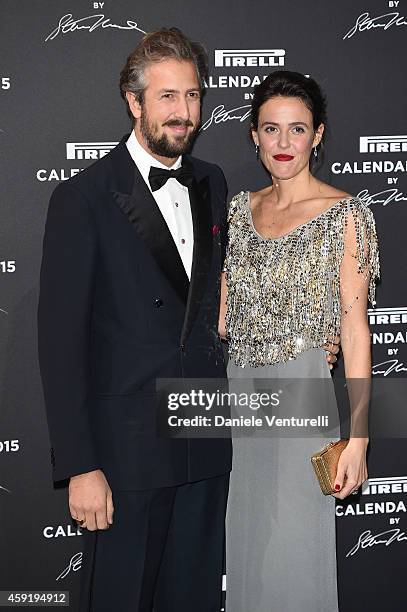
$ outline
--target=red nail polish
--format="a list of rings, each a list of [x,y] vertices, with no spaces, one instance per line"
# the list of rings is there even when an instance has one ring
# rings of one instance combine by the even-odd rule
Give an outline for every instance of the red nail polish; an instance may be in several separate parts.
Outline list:
[[[335,490],[338,491],[339,491],[341,487],[339,486],[341,485],[337,484],[335,486]]]

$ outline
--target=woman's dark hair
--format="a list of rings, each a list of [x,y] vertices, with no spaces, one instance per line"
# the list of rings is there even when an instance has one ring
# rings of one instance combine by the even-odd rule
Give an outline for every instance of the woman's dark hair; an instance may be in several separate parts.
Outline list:
[[[326,126],[327,119],[326,112],[326,98],[317,82],[314,79],[306,77],[301,73],[290,71],[280,70],[272,73],[261,83],[254,88],[254,95],[251,108],[251,130],[257,131],[259,114],[261,106],[268,100],[277,96],[292,97],[299,98],[311,112],[313,121],[313,126],[314,132],[322,122]],[[326,133],[325,129],[323,135],[317,150],[319,156],[315,157],[312,153],[310,157],[310,166],[313,171],[317,169],[322,162],[324,150],[324,144]]]

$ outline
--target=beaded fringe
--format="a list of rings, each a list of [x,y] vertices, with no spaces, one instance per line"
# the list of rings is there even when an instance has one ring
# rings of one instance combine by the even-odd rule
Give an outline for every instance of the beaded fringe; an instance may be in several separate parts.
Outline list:
[[[261,238],[253,227],[248,192],[241,192],[232,199],[229,209],[229,243],[225,263],[225,268],[228,290],[226,322],[230,356],[238,366],[250,365],[255,367],[288,361],[308,349],[322,346],[328,339],[340,332],[341,312],[340,285],[340,269],[347,242],[347,234],[350,232],[358,274],[362,277],[369,273],[369,302],[375,303],[375,284],[380,274],[378,247],[374,218],[370,209],[359,198],[349,197],[341,200],[319,215],[283,236],[269,239]]]

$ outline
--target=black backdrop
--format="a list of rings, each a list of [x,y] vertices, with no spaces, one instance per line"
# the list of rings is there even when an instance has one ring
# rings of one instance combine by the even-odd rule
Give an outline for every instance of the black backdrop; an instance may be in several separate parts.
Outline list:
[[[405,56],[407,1],[359,0],[330,3],[319,0],[282,2],[236,0],[207,3],[185,0],[138,2],[127,0],[96,2],[80,0],[1,1],[0,8],[0,151],[1,157],[0,292],[0,503],[0,589],[70,590],[73,611],[76,607],[81,559],[81,531],[70,521],[65,491],[52,488],[49,448],[37,359],[36,314],[42,235],[49,196],[56,185],[101,156],[130,129],[118,88],[118,76],[126,57],[146,30],[175,25],[207,46],[211,75],[203,105],[203,127],[193,154],[221,165],[226,175],[231,196],[242,189],[258,190],[267,180],[247,135],[251,86],[278,66],[312,75],[323,86],[329,101],[329,137],[325,162],[319,177],[362,198],[370,205],[376,217],[381,250],[382,277],[376,311],[370,311],[375,377],[404,377],[407,370],[406,349],[407,298],[404,252],[407,215],[406,202],[407,146]],[[405,441],[375,440],[370,444],[369,480],[362,493],[337,506],[339,585],[342,610],[404,610],[403,582],[404,578],[407,473]],[[366,530],[373,536],[355,551],[355,545]]]

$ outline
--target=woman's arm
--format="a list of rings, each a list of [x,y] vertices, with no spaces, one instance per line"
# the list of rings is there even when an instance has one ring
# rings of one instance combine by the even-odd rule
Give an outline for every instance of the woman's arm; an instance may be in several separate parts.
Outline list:
[[[339,463],[335,486],[340,492],[334,495],[341,500],[360,487],[367,477],[366,452],[369,440],[368,435],[368,416],[370,393],[371,365],[371,346],[370,333],[367,320],[367,303],[370,278],[372,273],[369,254],[370,249],[368,228],[363,227],[364,244],[360,245],[361,235],[361,227],[357,227],[353,215],[349,214],[345,231],[344,252],[340,273],[341,311],[341,340],[351,413],[350,430],[350,438],[347,448],[343,451]],[[363,247],[363,253],[359,252]]]

